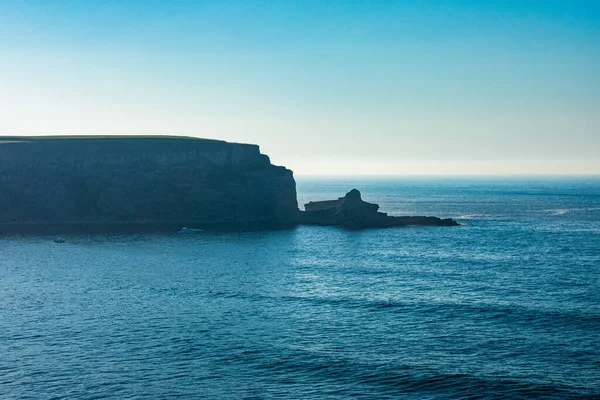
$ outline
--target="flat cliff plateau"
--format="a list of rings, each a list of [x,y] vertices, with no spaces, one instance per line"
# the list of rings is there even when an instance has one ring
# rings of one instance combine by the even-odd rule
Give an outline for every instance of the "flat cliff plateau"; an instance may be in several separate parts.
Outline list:
[[[182,137],[138,136],[0,137],[0,232],[19,231],[68,230],[128,227],[133,229],[150,227],[179,229],[183,226],[224,228],[285,226],[296,224],[299,213],[296,196],[296,187],[292,172],[286,168],[272,165],[266,155],[261,154],[257,145],[230,143],[222,141]]]

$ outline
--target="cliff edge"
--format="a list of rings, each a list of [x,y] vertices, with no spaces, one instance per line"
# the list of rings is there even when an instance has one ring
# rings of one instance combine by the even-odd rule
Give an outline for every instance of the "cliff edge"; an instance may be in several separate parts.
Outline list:
[[[255,226],[269,226],[275,224],[295,224],[298,218],[295,181],[292,172],[286,168],[272,165],[266,155],[261,154],[257,145],[230,143],[222,141],[181,137],[125,137],[121,136],[89,137],[66,137],[0,137],[0,231],[25,226],[71,226],[76,227],[110,225],[161,225],[211,227],[250,225]]]

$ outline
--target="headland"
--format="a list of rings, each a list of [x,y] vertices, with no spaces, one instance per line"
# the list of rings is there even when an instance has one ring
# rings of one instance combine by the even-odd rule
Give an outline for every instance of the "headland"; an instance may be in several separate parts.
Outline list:
[[[144,229],[177,230],[183,226],[213,229],[267,229],[305,224],[334,225],[353,227],[384,227],[406,225],[456,225],[455,221],[429,217],[391,217],[377,211],[379,206],[361,201],[359,191],[352,191],[343,198],[331,202],[332,208],[319,204],[316,210],[299,211],[295,181],[291,170],[271,164],[269,157],[261,153],[257,145],[175,136],[46,136],[34,137],[0,136],[0,232],[25,232],[111,230],[124,231]]]

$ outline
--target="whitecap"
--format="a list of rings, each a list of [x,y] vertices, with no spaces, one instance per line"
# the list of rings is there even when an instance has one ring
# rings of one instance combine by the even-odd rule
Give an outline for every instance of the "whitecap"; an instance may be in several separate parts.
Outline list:
[[[473,219],[489,217],[491,215],[487,214],[467,214],[463,215],[456,217],[456,219]]]
[[[542,210],[542,212],[546,212],[550,214],[551,215],[563,215],[570,212],[587,211],[596,211],[600,210],[600,207],[586,207],[584,208],[580,208],[560,209],[550,209]]]

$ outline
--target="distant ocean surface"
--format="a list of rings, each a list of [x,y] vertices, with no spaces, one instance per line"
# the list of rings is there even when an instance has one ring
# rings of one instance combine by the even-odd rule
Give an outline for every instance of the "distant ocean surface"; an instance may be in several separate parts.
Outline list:
[[[384,179],[298,178],[299,203],[340,197],[356,186],[365,200],[381,204],[381,211],[394,215],[429,215],[459,219],[460,227],[409,227],[359,231],[309,226],[270,232],[61,236],[65,243],[55,243],[56,236],[0,236],[0,399],[196,398],[201,399],[315,399],[600,398],[600,178],[444,179],[422,178]]]

